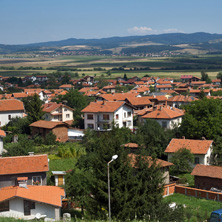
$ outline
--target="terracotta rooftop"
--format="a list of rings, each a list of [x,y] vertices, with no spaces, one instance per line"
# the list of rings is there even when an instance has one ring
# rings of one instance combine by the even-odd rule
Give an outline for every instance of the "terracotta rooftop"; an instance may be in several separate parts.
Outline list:
[[[142,117],[142,118],[159,119],[171,119],[179,117],[182,117],[184,114],[185,113],[181,110],[174,107],[157,105],[155,110],[155,107],[153,107],[153,111],[143,116]]]
[[[74,88],[74,86],[70,84],[63,84],[65,85],[60,85],[59,88]]]
[[[41,111],[46,112],[51,112],[55,110],[60,107],[65,107],[71,110],[73,110],[73,109],[65,105],[60,103],[61,104],[54,103],[56,102],[50,102],[52,103],[47,103],[42,106],[43,108],[43,110]]]
[[[146,96],[142,97],[131,97],[126,99],[126,101],[127,101],[134,106],[139,105],[147,105],[152,104],[148,97],[144,97]]]
[[[101,112],[101,113],[105,112],[109,112],[110,113],[114,112],[126,103],[123,101],[98,101],[96,102],[89,102],[91,103],[80,112],[87,113],[96,113]]]
[[[123,101],[127,98],[131,97],[135,97],[139,95],[139,93],[114,93],[112,94],[103,94],[98,97],[100,97],[108,101]]]
[[[140,146],[136,143],[129,143],[121,145],[122,146],[132,148],[138,148]]]
[[[201,85],[206,84],[206,81],[192,81],[191,84],[194,85]]]
[[[50,121],[40,120],[35,122],[29,125],[32,127],[36,127],[41,128],[52,129],[56,127],[56,126],[63,125],[68,125],[64,122],[60,121]]]
[[[165,151],[167,153],[173,153],[177,151],[182,148],[184,148],[188,149],[194,154],[206,154],[208,150],[213,142],[213,140],[199,140],[181,139],[177,139],[173,138],[168,145]]]
[[[192,96],[177,95],[168,99],[169,102],[191,102],[197,100],[198,100],[198,99]]]
[[[6,135],[5,131],[1,130],[0,131],[0,137],[5,137]]]
[[[218,166],[214,166],[208,165],[197,164],[193,170],[191,174],[191,175],[198,176],[214,178],[222,179],[222,167]]]
[[[0,202],[13,198],[17,197],[39,202],[60,207],[62,206],[62,200],[61,200],[65,195],[64,189],[60,187],[52,186],[34,186],[28,185],[27,188],[23,188],[18,186],[13,187],[13,186],[1,188],[0,191]]]
[[[29,96],[29,94],[25,93],[14,93],[13,92],[12,97],[17,98],[24,98]]]
[[[34,172],[45,172],[49,170],[48,163],[48,157],[45,153],[44,155],[22,156],[8,157],[4,157],[0,158],[0,175],[17,174],[29,173]]]
[[[174,165],[174,164],[167,161],[162,160],[160,159],[156,159],[156,165],[160,167],[160,168],[165,167],[171,166]],[[128,153],[128,157],[131,159],[131,163],[132,167],[135,167],[136,159],[137,155],[135,154],[130,153],[129,155]],[[150,156],[143,156],[148,162],[149,163],[149,167],[154,163],[153,160],[154,159]]]
[[[23,102],[20,101],[15,99],[11,99],[7,100],[0,100],[0,111],[24,111],[24,107]]]
[[[157,85],[154,87],[159,89],[160,88],[172,88],[172,85],[170,84],[166,85]]]

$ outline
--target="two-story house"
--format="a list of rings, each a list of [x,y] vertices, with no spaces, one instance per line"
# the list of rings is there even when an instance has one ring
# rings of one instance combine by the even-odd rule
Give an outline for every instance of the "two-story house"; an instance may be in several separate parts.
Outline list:
[[[18,185],[20,179],[25,177],[27,181],[27,185],[47,185],[46,172],[49,171],[48,161],[48,157],[45,153],[44,155],[34,155],[24,156],[4,157],[0,158],[0,188],[11,186],[15,186]]]
[[[131,129],[133,129],[133,107],[123,101],[98,101],[96,102],[92,102],[86,107],[81,111],[84,113],[84,123],[85,129],[89,129],[87,128],[93,129],[99,131],[107,130],[111,130],[114,123],[119,128],[123,127],[127,127]]]
[[[0,126],[4,126],[5,125],[13,118],[14,118],[18,117],[23,118],[25,113],[23,102],[22,102],[18,100],[12,99],[8,99],[10,100],[0,100]]]
[[[43,112],[45,113],[43,117],[45,121],[60,121],[64,122],[69,121],[73,121],[73,109],[63,104],[59,104],[52,102],[43,105]]]

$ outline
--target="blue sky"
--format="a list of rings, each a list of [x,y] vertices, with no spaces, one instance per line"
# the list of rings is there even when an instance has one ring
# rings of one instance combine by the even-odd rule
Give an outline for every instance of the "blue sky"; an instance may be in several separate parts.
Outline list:
[[[99,38],[117,36],[142,35],[166,33],[171,32],[179,32],[190,33],[197,32],[222,33],[221,16],[222,0],[141,0],[0,0],[0,44],[20,44],[40,42],[62,40],[69,38]]]

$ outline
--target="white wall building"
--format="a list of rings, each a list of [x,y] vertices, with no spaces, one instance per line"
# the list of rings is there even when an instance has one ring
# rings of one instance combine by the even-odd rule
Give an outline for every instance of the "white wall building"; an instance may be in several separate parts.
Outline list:
[[[90,128],[95,130],[102,131],[111,130],[114,123],[119,128],[123,127],[127,127],[131,129],[132,131],[133,127],[133,110],[132,106],[129,105],[122,101],[98,101],[96,102],[92,102],[85,108],[81,111],[84,113],[84,123],[85,129],[86,129]]]
[[[9,99],[11,100],[0,100],[0,126],[4,126],[5,125],[13,118],[14,118],[18,117],[23,118],[25,113],[23,102],[13,99]]]

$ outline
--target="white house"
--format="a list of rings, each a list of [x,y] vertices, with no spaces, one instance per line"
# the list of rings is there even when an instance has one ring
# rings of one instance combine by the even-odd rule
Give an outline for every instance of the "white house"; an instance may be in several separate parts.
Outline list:
[[[64,122],[69,121],[73,121],[73,109],[65,105],[60,103],[60,104],[55,103],[50,102],[52,103],[47,103],[43,105],[43,110],[41,111],[45,112],[44,117],[43,115],[44,120],[49,121],[60,121]]]
[[[168,161],[170,161],[172,157],[172,155],[180,149],[184,148],[188,149],[194,154],[195,160],[194,164],[193,166],[197,164],[210,165],[211,160],[212,156],[212,150],[213,150],[212,146],[213,140],[204,140],[206,139],[200,140],[193,140],[182,138],[184,139],[177,139],[173,138],[170,142],[165,151],[168,157]]]
[[[184,116],[184,112],[182,110],[172,107],[165,105],[167,106],[160,105],[158,105],[153,107],[153,111],[148,113],[143,116],[142,117],[143,120],[146,121],[146,119],[153,119],[157,121],[163,128],[169,129],[173,129],[176,125],[178,126],[182,121],[182,117]]]
[[[127,104],[123,101],[98,101],[96,102],[92,102],[85,108],[80,112],[84,112],[84,123],[85,129],[89,128],[100,131],[109,130],[111,130],[113,124],[120,128],[123,127],[127,127],[131,129],[132,131],[133,127],[133,108],[131,105]]]
[[[13,118],[14,118],[18,117],[23,118],[25,113],[23,102],[22,102],[18,100],[12,99],[8,99],[10,100],[0,100],[0,126],[4,126],[5,125]]]
[[[60,220],[60,209],[62,206],[62,199],[65,195],[64,189],[54,186],[37,186],[25,185],[24,183],[17,186],[13,186],[1,188],[0,193],[0,217],[8,217],[19,218],[27,220],[37,219],[44,218],[49,220],[52,219],[56,221]]]

